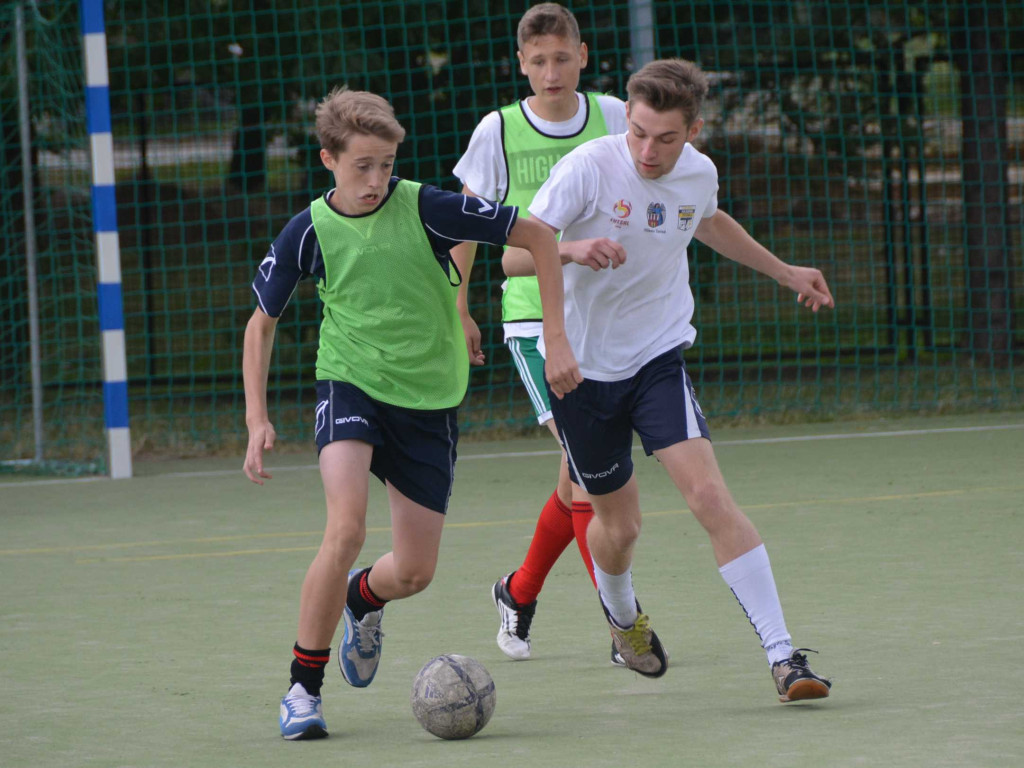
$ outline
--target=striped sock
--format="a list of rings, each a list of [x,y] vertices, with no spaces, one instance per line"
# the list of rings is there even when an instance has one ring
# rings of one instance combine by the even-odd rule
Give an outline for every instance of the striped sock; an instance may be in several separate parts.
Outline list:
[[[366,568],[354,578],[350,580],[347,595],[346,602],[355,619],[359,622],[367,613],[381,610],[388,601],[382,599],[373,592],[368,583],[368,578],[371,568]]]
[[[304,649],[296,643],[293,648],[294,658],[291,665],[291,673],[290,686],[300,682],[311,696],[319,696],[324,677],[324,669],[329,660],[330,648],[312,651]]]

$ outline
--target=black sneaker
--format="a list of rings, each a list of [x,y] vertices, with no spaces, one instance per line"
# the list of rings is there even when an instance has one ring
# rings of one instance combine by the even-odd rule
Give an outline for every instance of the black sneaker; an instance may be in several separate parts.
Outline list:
[[[781,702],[824,698],[830,696],[831,680],[819,676],[812,672],[808,665],[806,656],[800,651],[817,652],[811,649],[801,648],[794,650],[789,659],[773,664],[772,672]]]
[[[531,657],[530,629],[537,605],[536,600],[526,605],[517,604],[509,593],[507,583],[513,574],[511,573],[495,582],[492,588],[492,599],[498,611],[501,623],[497,635],[497,644],[504,654],[515,660],[524,660]]]

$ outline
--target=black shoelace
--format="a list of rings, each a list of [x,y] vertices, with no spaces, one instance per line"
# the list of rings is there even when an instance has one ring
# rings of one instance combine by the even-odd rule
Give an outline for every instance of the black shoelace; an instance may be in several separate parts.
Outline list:
[[[807,656],[800,652],[804,651],[817,654],[817,650],[806,648],[798,648],[793,651],[789,660],[789,666],[794,669],[805,670],[809,670]]]
[[[533,616],[533,611],[528,611],[524,606],[523,608],[517,607],[516,609],[517,621],[515,634],[519,639],[524,640],[528,638]]]

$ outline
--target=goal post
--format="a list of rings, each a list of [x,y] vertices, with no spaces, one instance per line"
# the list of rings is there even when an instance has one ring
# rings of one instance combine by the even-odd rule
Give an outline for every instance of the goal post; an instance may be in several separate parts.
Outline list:
[[[92,183],[92,212],[97,262],[97,294],[99,325],[101,335],[104,413],[109,473],[113,479],[132,477],[132,462],[128,404],[127,365],[126,356],[119,239],[117,225],[113,145],[105,26],[102,0],[81,0],[81,23],[84,55],[86,116],[90,147]]]

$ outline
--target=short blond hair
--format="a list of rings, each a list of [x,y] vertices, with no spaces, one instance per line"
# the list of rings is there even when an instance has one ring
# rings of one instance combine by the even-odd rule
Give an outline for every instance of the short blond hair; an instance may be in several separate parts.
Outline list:
[[[332,90],[316,108],[316,132],[322,148],[335,156],[345,151],[349,139],[353,134],[370,135],[398,143],[404,140],[406,131],[395,117],[393,107],[381,96],[369,92],[349,90],[345,87],[339,87]]]
[[[522,17],[517,27],[517,41],[520,52],[525,44],[537,37],[552,35],[565,39],[577,47],[581,42],[581,38],[578,23],[574,15],[566,8],[556,3],[549,2],[536,5],[530,8]]]
[[[659,113],[678,108],[682,112],[688,124],[692,124],[698,117],[705,97],[708,91],[708,81],[706,76],[697,65],[684,59],[674,58],[652,61],[631,75],[627,83],[628,101],[641,101]]]

